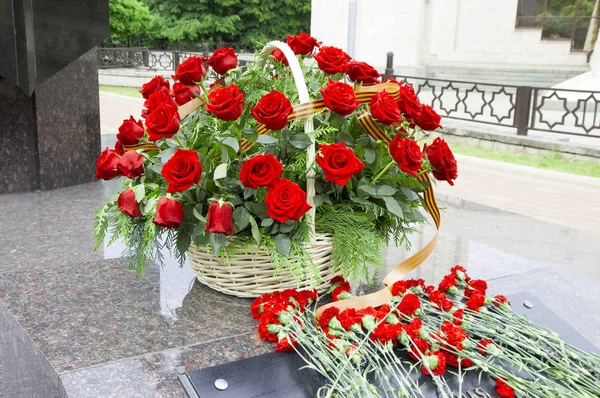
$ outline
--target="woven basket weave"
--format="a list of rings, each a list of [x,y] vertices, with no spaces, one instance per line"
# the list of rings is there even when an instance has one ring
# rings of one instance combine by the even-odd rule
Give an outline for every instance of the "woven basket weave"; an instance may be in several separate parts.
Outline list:
[[[193,242],[188,251],[188,257],[198,280],[202,283],[220,292],[238,297],[251,298],[278,290],[290,288],[316,288],[321,292],[330,286],[330,281],[334,274],[331,261],[331,256],[333,249],[330,236],[315,234],[314,217],[315,219],[314,197],[315,193],[313,164],[315,160],[315,147],[314,143],[307,148],[307,179],[306,183],[307,203],[312,207],[307,213],[309,226],[312,232],[312,239],[307,246],[306,250],[319,273],[320,279],[316,280],[311,269],[306,270],[306,279],[299,284],[294,278],[292,272],[284,268],[275,277],[273,266],[267,253],[261,249],[254,250],[245,255],[237,254],[225,264],[207,248],[194,246]],[[265,46],[257,60],[257,66],[264,66],[272,51],[277,48],[281,51],[287,59],[299,94],[300,103],[306,103],[310,101],[308,91],[303,74],[297,59],[290,47],[284,42],[272,41]],[[308,118],[305,122],[305,133],[314,132],[313,119]]]
[[[302,289],[315,288],[322,291],[330,286],[330,280],[334,275],[331,265],[331,255],[333,250],[329,236],[323,235],[317,235],[315,242],[306,249],[320,275],[320,280],[315,280],[313,271],[308,268],[306,278],[298,285],[289,269],[284,268],[275,277],[272,263],[268,254],[262,249],[251,251],[247,254],[236,254],[234,258],[224,265],[220,257],[214,255],[209,248],[199,247],[192,244],[188,250],[188,257],[198,280],[213,289],[229,295],[246,298],[252,298],[277,290],[298,288]],[[289,261],[295,261],[292,257]]]

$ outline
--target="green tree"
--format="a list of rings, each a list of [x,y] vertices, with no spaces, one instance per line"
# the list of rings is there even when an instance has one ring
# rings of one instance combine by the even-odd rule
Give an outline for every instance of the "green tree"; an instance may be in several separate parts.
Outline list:
[[[152,24],[153,18],[147,5],[138,0],[110,0],[109,4],[110,28],[111,40],[129,43],[130,37],[147,32]]]

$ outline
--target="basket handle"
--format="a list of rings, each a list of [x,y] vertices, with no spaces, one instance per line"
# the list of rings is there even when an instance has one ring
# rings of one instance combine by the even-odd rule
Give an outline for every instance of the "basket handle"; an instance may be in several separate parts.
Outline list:
[[[257,66],[263,68],[270,56],[271,52],[275,49],[281,50],[287,60],[292,73],[299,96],[300,104],[311,102],[303,73],[297,58],[292,50],[286,43],[279,41],[271,41],[263,48],[258,57]],[[307,172],[306,181],[307,203],[312,207],[308,212],[308,223],[311,233],[311,244],[315,244],[315,216],[316,212],[314,204],[315,188],[315,173],[313,167],[316,155],[315,144],[314,139],[311,137],[311,143],[307,148]],[[305,133],[309,133],[314,131],[313,118],[307,118],[305,122]]]

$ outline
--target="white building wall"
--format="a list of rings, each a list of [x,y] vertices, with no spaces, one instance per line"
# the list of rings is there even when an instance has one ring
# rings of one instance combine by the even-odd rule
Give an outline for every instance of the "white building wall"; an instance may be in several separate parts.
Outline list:
[[[420,67],[425,65],[456,64],[468,66],[488,64],[495,67],[569,67],[586,65],[586,55],[581,53],[570,53],[570,41],[541,41],[541,29],[515,29],[517,0],[358,0],[356,29],[355,58],[381,68],[385,65],[385,56],[388,51],[394,51],[396,67]],[[312,0],[311,34],[328,45],[334,45],[347,51],[349,0]]]

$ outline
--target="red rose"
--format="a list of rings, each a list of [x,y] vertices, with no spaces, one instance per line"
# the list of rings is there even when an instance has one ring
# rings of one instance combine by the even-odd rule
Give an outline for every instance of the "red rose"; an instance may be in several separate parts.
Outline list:
[[[217,201],[212,203],[209,208],[206,221],[205,231],[212,233],[219,233],[227,235],[234,234],[233,219],[232,210],[231,206],[221,201]]]
[[[263,124],[270,130],[281,130],[287,125],[288,117],[293,111],[290,101],[286,98],[284,94],[275,90],[273,90],[261,98],[255,107],[251,108],[251,112],[255,120]]]
[[[204,66],[204,58],[200,56],[190,56],[177,67],[176,75],[172,75],[172,79],[178,80],[182,83],[189,86],[201,81],[206,74],[206,70]]]
[[[308,211],[311,207],[306,201],[307,195],[298,185],[284,178],[279,180],[273,187],[269,188],[264,202],[268,208],[266,212],[270,217],[282,223],[290,219],[298,221],[302,215]]]
[[[496,381],[496,391],[499,396],[503,398],[513,398],[515,397],[515,393],[513,388],[511,387],[506,383],[507,379],[503,378],[497,378]]]
[[[184,213],[183,206],[176,200],[167,197],[163,197],[157,202],[156,214],[153,222],[158,225],[167,228],[177,228],[181,224],[184,219]]]
[[[287,36],[286,42],[292,50],[296,55],[309,55],[313,53],[314,48],[319,46],[321,44],[317,40],[303,31],[300,35],[296,36]]]
[[[197,85],[188,86],[180,82],[176,82],[173,86],[173,95],[177,104],[181,106],[186,103],[195,98],[196,98],[196,94],[200,93],[200,87]]]
[[[412,113],[422,107],[416,95],[413,87],[407,84],[403,84],[396,82],[399,86],[399,98],[397,101],[397,105],[401,113],[407,117],[411,117]]]
[[[319,69],[328,74],[345,73],[348,65],[351,59],[350,55],[349,55],[339,48],[329,46],[325,46],[320,48],[319,52],[314,57],[317,62]]]
[[[415,294],[409,293],[404,296],[397,309],[402,313],[409,316],[413,316],[415,314],[416,310],[420,308],[421,304],[419,298]]]
[[[389,145],[389,150],[390,154],[397,163],[398,167],[403,171],[414,176],[422,167],[422,154],[419,145],[412,139],[408,137],[402,138],[402,134],[397,134]]]
[[[364,164],[356,156],[353,150],[346,147],[342,141],[336,144],[319,144],[320,153],[316,160],[319,165],[323,170],[327,181],[343,186],[351,179],[353,175],[359,172],[364,168]]]
[[[173,155],[164,165],[161,172],[168,184],[167,193],[177,192],[184,191],[200,181],[202,169],[197,152],[193,150],[177,149]]]
[[[271,56],[277,61],[281,62],[283,65],[288,66],[289,66],[288,60],[287,59],[281,50],[280,50],[276,48],[271,52]]]
[[[117,140],[123,145],[129,146],[137,144],[144,134],[144,128],[143,124],[141,120],[135,121],[132,115],[130,118],[124,120],[122,124],[119,128],[119,132],[116,136]]]
[[[242,113],[244,106],[244,93],[239,91],[238,85],[232,84],[224,88],[220,88],[210,92],[208,96],[209,104],[205,104],[205,108],[209,113],[214,113],[217,118],[221,120],[230,121],[237,120]]]
[[[281,163],[271,154],[259,154],[243,162],[240,172],[239,179],[243,183],[244,187],[256,189],[259,187],[271,187],[278,181],[283,171]]]
[[[222,75],[229,71],[237,66],[237,57],[235,53],[233,48],[225,47],[216,50],[208,60],[208,65],[214,69],[218,74]]]
[[[358,62],[354,61],[349,63],[347,69],[347,74],[351,81],[366,84],[372,84],[379,83],[379,78],[381,75],[377,70],[368,64],[364,62]]]
[[[400,123],[402,120],[401,114],[396,103],[391,95],[385,91],[381,91],[372,96],[370,102],[370,108],[371,114],[378,122],[386,125],[390,125],[394,123]]]
[[[352,87],[346,83],[333,81],[330,78],[326,87],[320,89],[325,106],[334,112],[342,116],[350,115],[360,104],[356,99],[356,95]]]
[[[431,145],[425,145],[424,150],[430,162],[434,169],[432,173],[436,179],[441,181],[443,180],[447,181],[450,185],[454,185],[453,180],[457,179],[457,164],[452,152],[445,141],[437,136]]]
[[[153,79],[146,83],[142,85],[142,89],[139,90],[143,97],[143,98],[148,99],[150,95],[157,91],[163,87],[168,91],[170,87],[170,83],[164,79],[162,75],[156,75]]]
[[[114,149],[106,148],[101,154],[97,160],[96,165],[96,173],[95,177],[98,179],[109,180],[115,178],[121,174],[117,168],[120,158]]]
[[[135,192],[130,188],[128,188],[120,194],[117,202],[119,209],[122,213],[127,214],[132,217],[136,218],[141,216],[139,205],[135,198]]]
[[[428,105],[423,105],[418,108],[411,111],[410,115],[414,123],[422,129],[426,131],[432,131],[436,129],[441,127],[440,122],[441,116],[436,112]]]
[[[160,87],[157,91],[150,95],[149,99],[144,102],[144,107],[147,108],[142,111],[142,117],[146,118],[152,111],[158,107],[163,104],[167,104],[172,106],[176,108],[177,104],[170,95],[170,91],[164,87]]]
[[[134,150],[130,150],[125,153],[120,159],[117,167],[120,173],[124,176],[131,179],[142,176],[143,172],[143,166],[144,158],[141,154]]]
[[[176,107],[165,103],[160,105],[150,113],[146,120],[146,126],[149,136],[149,140],[157,140],[163,138],[170,138],[177,133],[180,127],[180,121],[178,112]]]

